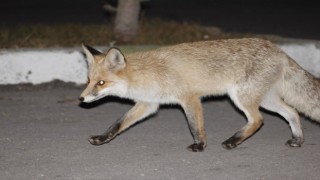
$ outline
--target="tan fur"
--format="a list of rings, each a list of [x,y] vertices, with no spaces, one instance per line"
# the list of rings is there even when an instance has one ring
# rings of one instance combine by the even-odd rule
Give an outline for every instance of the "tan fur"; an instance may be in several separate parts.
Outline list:
[[[138,121],[136,120],[140,120],[157,111],[158,109],[158,105],[154,104],[151,104],[143,102],[137,102],[133,108],[127,113],[125,115],[123,118],[124,120],[119,129],[119,132],[121,132],[126,129],[132,125]]]
[[[228,94],[238,108],[244,112],[248,120],[248,124],[240,130],[233,136],[224,142],[224,147],[228,149],[233,148],[254,133],[262,125],[262,117],[259,111],[259,106],[278,113],[286,118],[290,125],[293,133],[293,138],[287,142],[289,146],[299,146],[304,140],[299,118],[292,106],[318,122],[320,118],[320,82],[304,70],[277,46],[266,40],[246,38],[244,39],[236,39],[185,43],[144,52],[139,52],[123,56],[121,51],[113,48],[104,54],[94,55],[84,46],[88,58],[90,83],[81,96],[84,102],[90,102],[108,95],[114,95],[135,100],[138,104],[120,120],[121,127],[119,133],[138,121],[152,113],[156,112],[159,104],[181,104],[187,116],[190,128],[195,139],[195,144],[189,147],[194,151],[202,151],[206,144],[206,139],[200,98],[207,96]],[[99,87],[95,84],[100,80],[104,80],[106,85]]]

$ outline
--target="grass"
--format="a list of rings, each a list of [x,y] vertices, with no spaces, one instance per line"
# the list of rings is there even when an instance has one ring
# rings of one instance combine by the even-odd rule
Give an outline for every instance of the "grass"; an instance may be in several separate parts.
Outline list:
[[[215,27],[205,27],[195,23],[182,23],[171,21],[165,21],[157,19],[150,20],[143,20],[140,24],[140,31],[137,37],[129,43],[125,44],[119,44],[115,41],[112,24],[64,24],[46,25],[42,24],[32,25],[8,26],[0,26],[0,48],[25,48],[23,47],[34,48],[61,47],[75,47],[79,46],[81,42],[98,46],[106,46],[114,42],[118,45],[162,45],[175,44],[183,42],[229,38],[255,36],[251,34],[244,34],[226,33]]]

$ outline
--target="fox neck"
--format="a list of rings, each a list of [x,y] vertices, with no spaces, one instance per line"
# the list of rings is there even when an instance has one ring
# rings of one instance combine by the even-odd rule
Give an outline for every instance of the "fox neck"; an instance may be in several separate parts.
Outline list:
[[[128,84],[128,88],[126,94],[126,98],[131,99],[135,101],[141,101],[148,102],[165,104],[169,104],[176,103],[177,101],[172,94],[168,94],[163,91],[163,88],[156,79],[156,78],[151,75],[147,70],[141,69],[142,70],[132,72],[132,73],[129,80]]]

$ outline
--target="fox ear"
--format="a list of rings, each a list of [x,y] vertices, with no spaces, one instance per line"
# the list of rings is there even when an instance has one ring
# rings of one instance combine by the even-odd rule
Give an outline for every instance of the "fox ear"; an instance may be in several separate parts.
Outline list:
[[[118,69],[116,70],[124,68],[126,65],[125,59],[124,56],[121,51],[117,48],[112,47],[112,49],[111,47],[107,53],[106,60],[108,63],[110,68],[113,69]]]
[[[94,59],[94,55],[95,56],[103,54],[99,51],[83,43],[81,43],[81,45],[86,55],[87,60],[89,64],[93,63]]]

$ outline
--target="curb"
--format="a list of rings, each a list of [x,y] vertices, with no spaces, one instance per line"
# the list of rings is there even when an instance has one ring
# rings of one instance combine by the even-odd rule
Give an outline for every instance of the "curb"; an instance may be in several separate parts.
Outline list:
[[[86,82],[87,76],[87,67],[84,55],[78,50],[66,50],[48,49],[44,50],[28,49],[23,50],[1,50],[0,53],[0,84],[4,85],[7,84],[16,84],[25,83],[38,84],[48,82],[55,80],[60,80],[66,82],[72,82],[78,84],[82,84]]]
[[[48,82],[55,80],[60,80],[66,82],[70,82],[78,84],[85,84],[87,77],[87,65],[84,56],[79,48],[72,49],[43,49],[45,50],[32,49],[8,50],[4,49],[0,50],[0,83],[1,85],[25,83],[38,84]],[[279,47],[285,51],[290,56],[294,59],[305,69],[317,77],[320,77],[320,41],[296,40],[287,40],[286,42],[278,43]],[[100,49],[106,49],[105,47]]]

